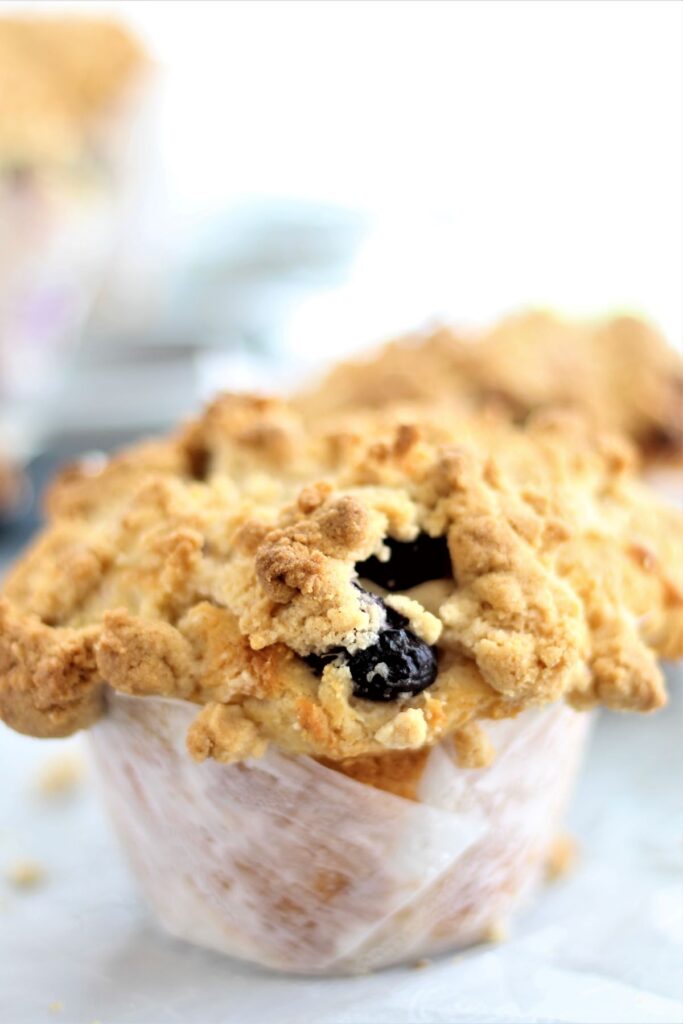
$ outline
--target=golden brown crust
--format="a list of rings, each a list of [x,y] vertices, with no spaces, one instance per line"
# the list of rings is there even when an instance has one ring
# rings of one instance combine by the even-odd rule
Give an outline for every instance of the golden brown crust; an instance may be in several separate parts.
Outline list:
[[[54,629],[44,625],[32,615],[15,615],[7,602],[2,599],[0,606],[0,715],[7,724],[18,731],[41,737],[65,736],[95,721],[102,709],[102,687],[95,674],[93,648],[95,630]]]
[[[51,522],[6,580],[0,632],[0,715],[16,728],[40,735],[59,735],[87,725],[100,711],[104,683],[123,693],[185,699],[202,706],[187,741],[193,757],[232,761],[262,753],[268,743],[342,764],[346,773],[373,771],[376,757],[411,757],[451,734],[462,763],[484,764],[490,753],[475,721],[515,715],[525,708],[564,698],[581,708],[599,702],[621,709],[651,710],[666,700],[656,655],[683,655],[683,520],[677,512],[662,508],[634,478],[632,457],[623,443],[595,434],[570,415],[535,417],[520,429],[495,416],[463,417],[450,405],[358,413],[310,430],[286,403],[252,396],[224,396],[177,436],[124,453],[101,467],[70,468],[53,489],[48,504]],[[376,643],[385,621],[383,607],[357,578],[356,565],[371,556],[387,557],[386,538],[409,542],[421,533],[446,537],[454,575],[385,597],[419,638],[439,649],[439,671],[434,683],[418,695],[384,703],[358,699],[344,658],[330,663],[318,676],[303,658],[341,648],[351,655]]]
[[[406,401],[431,403],[440,396],[460,403],[464,410],[496,407],[521,422],[535,409],[564,406],[580,410],[597,428],[622,432],[634,441],[646,462],[683,464],[683,361],[653,328],[635,317],[621,316],[593,323],[567,322],[543,312],[531,312],[508,318],[481,336],[464,337],[444,328],[391,343],[369,359],[340,364],[319,386],[301,394],[295,401],[306,417],[315,420],[346,409],[377,408]]]
[[[423,748],[419,750],[393,751],[379,755],[360,757],[342,761],[320,760],[324,765],[357,781],[410,800],[418,800],[418,787],[428,760],[429,748]]]

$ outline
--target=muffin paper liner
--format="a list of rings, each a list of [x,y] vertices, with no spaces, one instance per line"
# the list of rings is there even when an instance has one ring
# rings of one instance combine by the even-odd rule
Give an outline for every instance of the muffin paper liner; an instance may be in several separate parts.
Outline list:
[[[667,469],[653,469],[646,472],[644,478],[646,482],[658,495],[663,501],[683,511],[683,467]]]
[[[233,765],[193,762],[185,750],[185,734],[197,707],[177,701],[111,695],[109,713],[91,732],[91,748],[112,819],[150,903],[164,927],[175,936],[271,968],[310,974],[354,973],[417,958],[486,938],[538,878],[573,781],[590,719],[562,705],[526,712],[517,719],[485,724],[498,753],[489,769],[463,769],[456,766],[452,742],[445,741],[431,752],[419,784],[419,802],[395,796],[342,775],[308,757],[290,757],[271,749],[264,758]]]

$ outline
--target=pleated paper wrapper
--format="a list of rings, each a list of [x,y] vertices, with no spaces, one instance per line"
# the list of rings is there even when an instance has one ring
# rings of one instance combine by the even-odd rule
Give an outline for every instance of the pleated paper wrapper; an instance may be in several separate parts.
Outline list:
[[[146,897],[163,926],[176,937],[273,969],[308,974],[354,973],[418,959],[487,938],[539,880],[574,780],[591,717],[558,704],[486,726],[498,755],[488,769],[463,769],[456,766],[452,742],[445,741],[430,752],[415,802],[368,786],[305,757],[290,757],[271,749],[263,758],[234,765],[192,762],[185,749],[185,735],[197,708],[179,701],[112,695],[109,712],[90,733],[93,758],[110,815]]]
[[[672,505],[683,512],[683,466],[660,469],[652,469],[646,472],[644,477],[645,481],[667,505]]]

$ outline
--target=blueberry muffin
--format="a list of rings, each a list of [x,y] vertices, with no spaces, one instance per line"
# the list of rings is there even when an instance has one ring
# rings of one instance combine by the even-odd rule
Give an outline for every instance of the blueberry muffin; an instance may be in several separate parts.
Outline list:
[[[590,323],[564,321],[545,312],[532,312],[508,318],[481,336],[461,335],[445,327],[391,343],[370,358],[337,366],[322,384],[301,394],[296,403],[305,415],[314,418],[344,409],[382,407],[398,401],[426,401],[446,396],[473,410],[494,405],[519,423],[535,410],[550,406],[578,409],[597,428],[621,432],[632,440],[646,465],[683,465],[683,360],[652,327],[634,317],[622,316]]]
[[[157,914],[174,933],[274,967],[315,972],[364,969],[476,939],[517,901],[539,869],[564,803],[591,707],[598,704],[625,711],[654,711],[667,699],[658,660],[683,654],[683,516],[660,505],[637,480],[629,447],[565,414],[532,416],[521,427],[494,413],[466,418],[452,405],[353,413],[311,428],[286,402],[226,394],[175,436],[127,451],[96,471],[74,465],[55,483],[48,499],[49,525],[6,579],[0,614],[0,715],[12,728],[38,736],[61,736],[91,725],[96,758],[104,771],[113,815]]]

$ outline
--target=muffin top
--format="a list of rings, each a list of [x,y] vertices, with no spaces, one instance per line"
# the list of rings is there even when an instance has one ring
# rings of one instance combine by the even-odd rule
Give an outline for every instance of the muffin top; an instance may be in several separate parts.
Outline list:
[[[630,437],[647,463],[670,463],[683,467],[683,360],[652,327],[633,317],[622,316],[592,323],[566,322],[544,312],[531,312],[508,318],[482,336],[461,335],[446,327],[390,343],[370,358],[338,365],[323,384],[301,394],[295,402],[304,415],[314,420],[333,411],[363,407],[383,407],[397,401],[432,401],[435,396],[448,397],[473,410],[493,405],[520,423],[535,409],[552,406],[577,409],[597,428],[621,432]]]
[[[70,162],[79,158],[94,117],[106,111],[145,63],[141,48],[123,26],[110,19],[67,16],[0,16],[0,163],[20,167],[38,162]]]
[[[406,406],[330,419],[313,430],[289,404],[262,397],[224,395],[177,435],[127,451],[101,466],[84,464],[65,470],[48,497],[49,524],[5,582],[0,617],[0,714],[11,727],[39,736],[62,736],[91,723],[102,712],[107,685],[124,694],[179,698],[199,705],[187,742],[193,757],[235,761],[262,753],[268,744],[333,761],[424,749],[452,733],[466,763],[476,763],[485,746],[476,720],[515,715],[526,708],[564,699],[581,708],[600,702],[614,708],[647,711],[662,705],[666,696],[655,656],[683,655],[683,516],[660,505],[635,478],[628,445],[592,431],[567,415],[532,417],[520,428],[493,414],[465,417],[451,404],[415,409]]]

